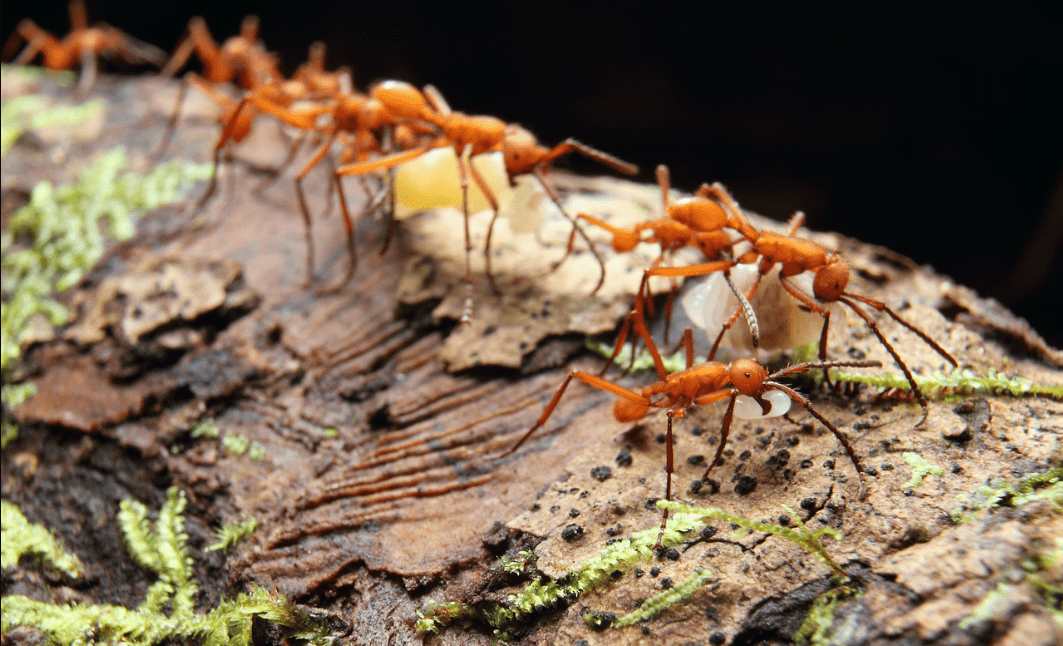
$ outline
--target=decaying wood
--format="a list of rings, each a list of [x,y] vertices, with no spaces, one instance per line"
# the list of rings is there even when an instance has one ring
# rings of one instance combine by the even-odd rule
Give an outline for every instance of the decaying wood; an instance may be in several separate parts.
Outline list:
[[[513,456],[505,453],[535,421],[568,370],[597,371],[603,360],[582,349],[584,336],[612,331],[629,308],[646,258],[616,257],[599,234],[610,280],[592,299],[597,267],[585,251],[549,273],[568,239],[564,221],[548,222],[538,234],[502,234],[497,241],[501,297],[478,281],[473,325],[456,326],[463,302],[460,214],[449,209],[403,221],[398,241],[381,255],[385,225],[369,217],[359,222],[359,268],[354,280],[336,294],[318,295],[302,286],[305,253],[295,194],[287,176],[255,195],[262,168],[284,157],[284,137],[264,119],[258,136],[223,173],[224,194],[198,215],[170,207],[146,216],[134,241],[117,246],[69,296],[76,322],[26,352],[26,373],[39,392],[15,411],[23,436],[4,452],[3,496],[22,505],[32,520],[51,524],[98,577],[78,598],[132,604],[151,580],[141,573],[116,584],[107,572],[137,570],[101,541],[114,535],[113,514],[122,493],[157,503],[170,481],[193,495],[191,530],[203,605],[252,581],[278,589],[300,602],[335,611],[355,625],[346,643],[421,643],[411,621],[427,599],[480,602],[518,589],[493,569],[497,556],[533,546],[541,573],[558,577],[613,539],[656,525],[664,480],[663,415],[624,425],[613,420],[611,396],[574,384],[544,429]],[[969,524],[955,526],[948,514],[987,481],[1043,471],[1062,458],[1063,404],[1043,399],[973,398],[963,402],[933,402],[927,427],[913,429],[920,408],[912,401],[883,399],[868,391],[840,395],[814,392],[815,407],[846,432],[869,467],[866,496],[835,438],[805,414],[736,424],[714,487],[690,488],[714,450],[724,407],[706,407],[677,422],[678,499],[759,520],[778,520],[789,505],[813,529],[829,525],[844,535],[826,549],[849,570],[864,595],[841,604],[834,622],[855,643],[1058,643],[1063,633],[1030,587],[1018,585],[1003,616],[967,629],[958,626],[1001,581],[1016,583],[1025,559],[1054,550],[1050,537],[1063,535],[1063,515],[1046,502],[985,513]],[[660,574],[621,577],[610,587],[533,621],[516,633],[520,643],[718,643],[748,644],[789,642],[817,596],[828,589],[826,566],[794,544],[757,532],[735,540],[723,523],[716,533],[682,546],[680,559],[645,564]],[[1005,324],[989,339],[976,296],[884,250],[833,234],[807,234],[850,259],[857,291],[885,300],[979,374],[991,368],[1042,383],[1061,383],[1063,373],[1039,361],[1059,351],[1035,346],[1031,357],[1000,343],[1016,337]],[[80,162],[121,141],[141,169],[162,132],[175,84],[102,79],[95,90],[109,105],[93,140],[36,142]],[[657,209],[657,188],[613,180],[558,176],[570,208],[631,223]],[[581,607],[622,613],[697,567],[710,567],[718,581],[644,627],[594,632],[581,620]],[[70,179],[24,141],[4,161],[5,191],[27,191],[41,178]],[[213,526],[245,513],[263,523],[254,539],[227,559],[200,552]],[[896,373],[889,356],[866,328],[836,321],[829,355],[878,359]],[[215,129],[209,109],[193,107],[179,130],[178,154],[206,161]],[[210,416],[221,430],[262,444],[265,460],[228,455],[215,440],[190,438],[191,423]],[[338,216],[315,222],[326,278],[338,279],[347,261]],[[945,369],[941,357],[903,329],[882,323],[916,373]],[[5,572],[4,590],[57,599],[59,584],[31,574],[12,584]],[[904,451],[917,453],[945,471],[912,489]],[[458,624],[428,643],[489,643],[489,632]],[[326,177],[314,173],[306,185],[315,214],[326,210]],[[68,484],[98,502],[98,510],[60,493]],[[572,523],[584,530],[574,541],[560,535]],[[22,89],[66,97],[64,92],[44,85]],[[96,489],[83,483],[91,472],[108,485]],[[633,387],[649,377],[619,377]],[[147,457],[150,468],[124,455]]]

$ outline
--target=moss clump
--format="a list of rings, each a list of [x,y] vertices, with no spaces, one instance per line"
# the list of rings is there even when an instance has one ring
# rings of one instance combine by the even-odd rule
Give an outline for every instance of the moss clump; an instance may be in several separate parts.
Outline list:
[[[612,581],[614,572],[627,572],[634,568],[636,564],[653,559],[659,535],[661,545],[666,548],[681,544],[684,534],[701,529],[705,525],[695,514],[676,513],[669,520],[663,533],[657,528],[647,529],[605,547],[600,554],[583,562],[574,570],[555,580],[542,577],[527,585],[521,592],[509,596],[505,603],[481,607],[453,602],[441,604],[432,601],[420,612],[414,628],[420,632],[436,632],[458,618],[475,618],[495,628],[497,635],[502,635],[502,629],[565,602],[570,602],[586,592]]]
[[[856,591],[848,586],[842,586],[827,591],[816,598],[805,619],[794,635],[793,640],[798,644],[809,642],[816,646],[825,646],[832,643],[833,632],[834,614],[838,604],[844,599],[852,597]]]
[[[242,522],[224,525],[215,531],[216,541],[204,549],[207,551],[215,551],[220,550],[227,551],[238,543],[249,538],[252,533],[257,529],[258,523],[257,519],[245,513]]]
[[[739,526],[730,539],[737,540],[750,531],[767,533],[796,543],[814,555],[833,570],[835,579],[845,582],[849,580],[848,576],[837,562],[833,559],[820,542],[822,536],[830,536],[836,540],[841,539],[841,534],[832,528],[825,527],[813,532],[808,529],[792,509],[784,505],[783,508],[796,524],[796,528],[743,518],[729,513],[717,508],[697,508],[674,501],[657,501],[658,507],[681,513],[692,514],[703,519],[720,519]]]
[[[979,488],[971,498],[960,496],[963,506],[950,511],[954,523],[963,523],[973,519],[981,510],[990,510],[1003,506],[1018,507],[1039,500],[1047,500],[1058,510],[1063,511],[1063,461],[1043,473],[1030,474],[1015,483],[999,478]]]
[[[49,531],[41,525],[29,523],[17,505],[6,501],[0,501],[2,534],[0,538],[0,567],[6,569],[15,566],[23,556],[37,557],[46,565],[73,578],[80,577],[83,572],[83,568],[78,558],[67,552]]]
[[[933,475],[941,478],[944,474],[942,467],[931,464],[917,453],[911,452],[904,452],[901,457],[912,467],[913,471],[911,479],[904,486],[905,489],[913,489],[921,484],[927,475]]]
[[[159,580],[150,586],[143,602],[135,609],[105,604],[76,604],[61,606],[14,595],[3,597],[1,630],[7,632],[18,626],[29,626],[38,630],[54,643],[68,645],[111,643],[146,645],[177,639],[213,646],[233,645],[245,646],[251,643],[252,618],[256,616],[290,629],[292,637],[322,644],[332,642],[324,624],[305,615],[285,600],[257,587],[249,594],[239,594],[235,600],[222,602],[207,614],[194,613],[194,600],[198,585],[193,576],[182,514],[186,501],[184,494],[174,486],[169,492],[154,524],[149,521],[146,506],[136,501],[124,501],[117,519],[129,552],[136,563],[158,574]],[[169,606],[170,614],[163,612]]]
[[[120,174],[128,163],[123,148],[115,148],[102,156],[70,185],[58,187],[44,181],[34,187],[29,202],[12,216],[9,229],[0,234],[0,272],[3,278],[2,296],[4,305],[0,314],[0,375],[4,379],[3,398],[5,407],[13,406],[32,393],[27,387],[16,385],[15,363],[35,321],[56,326],[66,324],[68,310],[53,295],[75,284],[101,257],[105,248],[105,232],[114,238],[125,239],[133,235],[135,216],[175,201],[189,189],[192,182],[209,177],[210,166],[175,160],[162,164],[143,177],[130,173]]]
[[[654,596],[642,603],[636,610],[617,619],[612,625],[618,628],[632,625],[639,622],[652,620],[676,603],[684,602],[712,579],[712,574],[708,569],[696,568],[693,573],[677,585]]]
[[[1040,385],[1020,377],[1008,377],[991,368],[981,376],[968,369],[956,369],[948,374],[936,372],[929,376],[915,376],[915,381],[926,397],[950,401],[973,395],[995,395],[1016,397],[1041,396],[1063,401],[1063,384],[1049,385]],[[832,373],[832,377],[839,380],[871,385],[883,390],[910,391],[911,387],[904,375],[888,373],[870,375],[841,372]]]

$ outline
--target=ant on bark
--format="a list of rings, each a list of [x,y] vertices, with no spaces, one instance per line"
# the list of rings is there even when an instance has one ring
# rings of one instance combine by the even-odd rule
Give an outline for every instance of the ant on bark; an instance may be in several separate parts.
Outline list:
[[[27,18],[19,22],[3,49],[3,58],[9,58],[23,41],[28,44],[12,62],[16,65],[26,64],[39,54],[43,56],[44,67],[54,70],[70,69],[80,61],[82,68],[78,91],[84,93],[93,84],[97,70],[97,56],[117,56],[134,65],[147,63],[160,67],[165,63],[165,53],[156,47],[136,39],[113,27],[100,23],[96,26],[89,27],[84,0],[72,0],[68,6],[71,28],[70,32],[62,41]]]
[[[453,146],[458,159],[459,181],[463,197],[463,211],[465,219],[466,263],[466,302],[461,322],[469,322],[472,306],[471,237],[469,229],[468,190],[470,176],[491,205],[493,215],[488,228],[484,252],[486,273],[493,290],[499,292],[491,268],[491,238],[499,210],[498,200],[480,173],[467,159],[488,152],[501,152],[510,183],[519,175],[532,174],[564,215],[571,220],[586,241],[586,235],[579,226],[564,210],[557,195],[545,180],[550,164],[559,157],[576,151],[623,173],[631,175],[638,173],[637,167],[570,138],[552,149],[539,145],[534,135],[517,124],[509,124],[496,117],[453,112],[441,94],[433,86],[427,86],[424,93],[395,92],[393,87],[383,87],[373,94],[398,116],[408,120],[429,122],[440,130],[441,136],[431,144],[370,161],[353,164],[336,169],[337,176],[362,174],[382,169],[389,169],[420,156],[432,148]],[[602,268],[601,278],[592,293],[596,293],[604,280],[604,262],[591,244],[591,250]]]
[[[769,374],[763,366],[751,359],[739,359],[728,364],[712,361],[693,366],[692,334],[689,328],[685,331],[682,343],[686,346],[687,368],[669,375],[640,311],[636,309],[630,313],[629,319],[651,354],[659,379],[636,392],[586,372],[574,370],[565,379],[534,426],[521,437],[504,455],[514,453],[538,429],[546,423],[573,379],[581,380],[591,386],[618,396],[614,409],[614,417],[621,422],[632,422],[643,418],[651,408],[667,409],[666,458],[666,499],[671,500],[672,475],[674,471],[672,419],[683,417],[691,406],[701,406],[725,399],[730,400],[721,425],[720,440],[714,457],[706,469],[703,478],[707,478],[714,467],[720,462],[734,416],[753,418],[786,414],[791,402],[799,404],[828,428],[841,443],[858,473],[862,475],[863,470],[858,457],[845,434],[815,409],[805,397],[776,379],[805,371],[843,367],[881,367],[881,362],[848,360],[799,363]],[[661,527],[663,532],[668,516],[665,510]],[[751,398],[752,402],[738,401],[741,396]],[[773,392],[782,393],[779,397],[768,398]]]
[[[804,219],[803,212],[797,212],[791,220],[787,234],[754,231],[747,236],[752,248],[737,259],[737,263],[758,265],[759,275],[746,293],[741,307],[724,322],[708,356],[710,361],[714,358],[724,335],[747,306],[765,276],[777,265],[781,266],[779,277],[781,286],[805,308],[824,317],[819,339],[819,359],[825,362],[831,312],[829,305],[840,301],[855,312],[878,339],[901,369],[922,409],[922,416],[915,426],[922,426],[928,417],[928,404],[907,365],[879,329],[873,318],[858,305],[863,304],[885,314],[917,335],[937,353],[954,366],[959,366],[954,357],[927,334],[901,317],[884,302],[851,292],[846,290],[850,276],[847,262],[836,252],[830,253],[814,242],[794,235]],[[731,267],[708,264],[682,268],[684,276],[704,275],[718,271],[727,271]],[[813,273],[812,294],[805,292],[790,279],[807,271]],[[666,268],[648,270],[649,275],[674,275]],[[824,375],[829,384],[829,374]]]

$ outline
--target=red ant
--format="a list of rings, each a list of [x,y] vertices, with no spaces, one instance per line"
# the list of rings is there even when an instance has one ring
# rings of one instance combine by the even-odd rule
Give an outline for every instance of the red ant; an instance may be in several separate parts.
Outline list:
[[[98,56],[118,56],[133,64],[149,63],[161,67],[165,61],[165,55],[162,50],[134,38],[113,27],[103,24],[89,28],[84,0],[72,0],[68,6],[71,28],[70,33],[61,40],[38,26],[32,20],[22,19],[4,47],[4,59],[14,53],[21,41],[27,42],[26,46],[13,62],[16,66],[26,64],[39,54],[43,55],[45,67],[55,70],[69,69],[80,62],[83,67],[78,89],[83,92],[92,86],[96,73]]]
[[[759,275],[745,295],[747,304],[759,286],[762,278],[777,264],[781,265],[779,279],[783,288],[805,308],[822,316],[823,322],[819,342],[819,359],[826,360],[827,345],[830,317],[829,304],[840,302],[852,309],[865,323],[886,349],[903,372],[922,409],[922,416],[915,426],[924,425],[928,415],[928,404],[907,365],[878,328],[877,323],[857,305],[861,303],[887,315],[917,335],[935,351],[954,366],[959,364],[946,350],[924,332],[902,318],[887,305],[881,301],[846,291],[850,275],[847,262],[835,252],[830,254],[817,243],[793,236],[805,217],[798,211],[791,221],[788,233],[758,232],[747,236],[753,247],[737,260],[741,263],[751,264],[759,263]],[[814,273],[812,294],[808,294],[788,279],[809,270]],[[725,322],[709,354],[709,359],[713,359],[725,333],[741,313],[741,308]],[[687,276],[702,275],[729,268],[705,265],[685,268]],[[653,269],[646,272],[651,275],[675,275],[661,269]]]
[[[471,315],[471,295],[472,289],[471,258],[472,246],[469,228],[468,189],[470,175],[494,210],[488,229],[485,250],[485,263],[487,276],[495,292],[499,292],[491,270],[490,242],[499,207],[497,199],[475,166],[467,162],[466,158],[489,152],[501,152],[511,184],[518,175],[532,174],[565,216],[570,218],[564,210],[557,195],[544,179],[550,164],[559,157],[572,152],[578,152],[625,174],[637,174],[637,167],[572,139],[567,140],[552,148],[542,147],[530,132],[516,124],[509,124],[495,117],[454,112],[435,88],[427,86],[424,94],[382,92],[376,95],[397,115],[404,119],[426,121],[438,127],[443,135],[434,144],[402,152],[376,160],[340,167],[336,172],[337,176],[364,174],[375,170],[390,168],[415,158],[436,147],[453,146],[458,159],[459,179],[463,197],[466,249],[466,305],[461,321],[467,322]],[[604,279],[604,263],[591,244],[591,249],[602,268],[602,275],[592,294],[598,291]],[[571,220],[586,240],[586,236],[575,220]],[[430,105],[422,104],[425,99]]]
[[[789,387],[775,380],[782,377],[811,370],[845,367],[881,367],[881,362],[844,360],[800,363],[770,374],[763,366],[751,359],[740,359],[727,364],[711,361],[694,366],[690,330],[685,331],[683,343],[687,344],[687,369],[668,375],[658,350],[646,326],[641,312],[636,308],[629,316],[638,335],[642,338],[654,361],[659,380],[636,392],[585,372],[574,370],[565,379],[534,426],[521,437],[504,455],[512,454],[538,429],[546,423],[572,380],[577,378],[591,386],[618,396],[614,408],[614,417],[621,422],[634,422],[644,417],[651,408],[667,409],[666,458],[666,500],[671,500],[672,475],[674,470],[672,419],[684,417],[690,406],[701,406],[725,399],[730,401],[722,422],[720,440],[715,455],[702,477],[707,478],[715,465],[720,464],[739,396],[744,395],[753,399],[765,416],[772,414],[775,403],[764,398],[770,391],[778,391],[804,408],[831,431],[844,447],[858,474],[862,474],[863,470],[856,453],[844,433],[812,407],[807,399]],[[666,510],[662,524],[662,533],[668,516]]]

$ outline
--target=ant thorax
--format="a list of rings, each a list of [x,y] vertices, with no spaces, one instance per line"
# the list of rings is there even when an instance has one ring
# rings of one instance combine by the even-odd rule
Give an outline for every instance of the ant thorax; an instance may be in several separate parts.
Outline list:
[[[779,280],[779,268],[775,267],[765,275],[751,301],[759,326],[761,359],[765,359],[772,353],[818,342],[824,319],[820,315],[802,309],[799,302],[786,291]],[[739,308],[738,300],[727,285],[722,273],[714,273],[684,289],[681,302],[688,318],[695,327],[704,330],[710,347],[725,323]],[[736,356],[748,356],[754,353],[749,327],[741,314],[724,336],[720,347],[728,349]],[[731,280],[741,293],[748,293],[759,273],[756,264],[739,264],[730,269]],[[790,279],[791,283],[808,294],[812,293],[812,273],[806,272]]]

